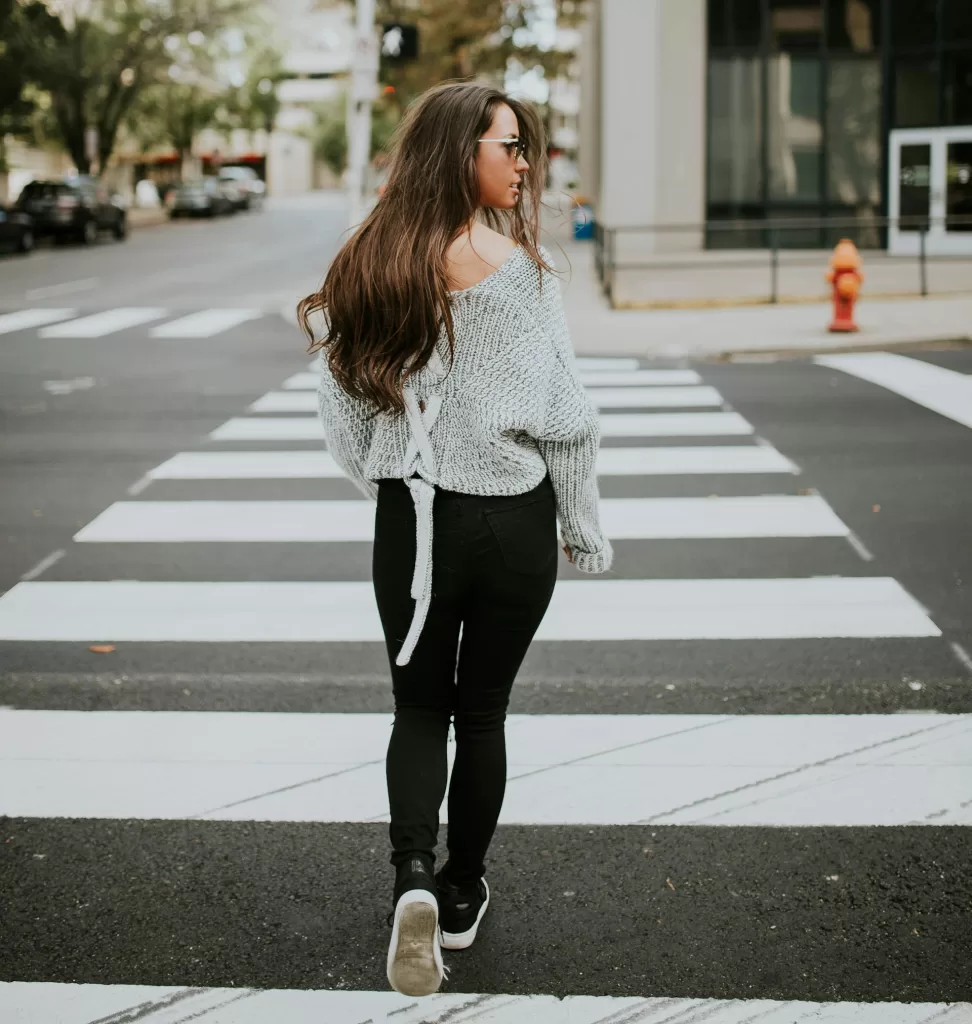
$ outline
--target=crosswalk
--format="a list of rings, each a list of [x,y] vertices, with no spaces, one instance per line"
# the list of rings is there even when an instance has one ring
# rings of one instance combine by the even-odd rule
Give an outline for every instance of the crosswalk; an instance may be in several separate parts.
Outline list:
[[[899,899],[894,888],[916,864],[935,861],[935,886],[948,887],[966,859],[972,822],[972,715],[891,712],[862,696],[862,711],[832,715],[797,695],[788,712],[668,710],[661,699],[766,651],[785,667],[756,670],[751,685],[768,693],[834,645],[871,667],[908,644],[942,644],[936,617],[895,579],[857,556],[852,532],[798,465],[757,432],[696,370],[644,368],[636,359],[578,359],[583,381],[601,412],[603,444],[597,461],[603,528],[616,546],[611,574],[587,578],[566,565],[521,676],[544,692],[508,717],[509,786],[493,855],[497,902],[472,955],[454,956],[454,971],[441,994],[417,1003],[384,990],[380,925],[388,895],[384,757],[391,722],[386,696],[374,706],[349,661],[380,668],[386,655],[368,572],[375,509],[345,479],[323,446],[315,411],[315,364],[294,373],[194,449],[176,453],[148,472],[144,488],[109,506],[76,533],[65,558],[0,595],[0,643],[51,651],[76,645],[159,646],[174,679],[187,656],[238,659],[239,676],[207,708],[114,706],[111,701],[0,709],[0,821],[6,850],[23,850],[22,928],[35,938],[0,983],[0,1020],[60,1024],[134,1021],[537,1022],[540,1024],[864,1022],[864,1024],[972,1021],[972,1004],[953,1002],[966,956],[938,945],[896,1003],[867,972],[854,973],[863,948],[806,936],[829,934],[844,915],[870,937],[869,961],[895,957],[902,934],[921,934],[926,889],[916,878]],[[265,647],[299,667],[332,674],[335,699],[312,710],[292,710],[270,695],[260,705],[245,694],[246,660]],[[25,311],[0,317],[0,331],[38,329],[47,337],[97,337],[122,325],[158,323],[165,311],[118,309],[71,320],[71,310]],[[100,960],[63,924],[60,901],[112,914],[113,960]],[[160,337],[204,337],[246,321],[245,310],[206,312],[156,325]],[[354,906],[319,894],[306,910],[292,893],[260,902],[303,871],[353,891]],[[504,893],[509,861],[530,854],[539,873],[531,891]],[[257,924],[284,907],[281,930],[272,932],[288,963],[273,961]],[[652,707],[640,693],[676,652],[679,669],[655,693]],[[670,545],[690,553],[680,576],[660,575]],[[291,861],[258,875],[266,844]],[[779,553],[800,548],[815,573],[773,571],[806,563]],[[169,856],[197,866],[163,883]],[[188,840],[210,853],[206,869],[189,854]],[[581,710],[571,680],[592,686]],[[735,564],[743,545],[752,575],[738,575]],[[618,710],[618,683],[630,694],[630,710]],[[664,959],[664,945],[679,942],[677,964]],[[861,876],[860,863],[875,861],[876,879]],[[710,571],[692,577],[693,551]],[[555,683],[543,683],[547,661],[557,664]],[[78,850],[102,853],[79,869]],[[551,915],[541,941],[535,915]],[[55,955],[45,928],[53,928],[61,950]],[[139,948],[159,952],[144,968]],[[107,688],[124,687],[125,675],[105,680]]]
[[[146,326],[148,337],[160,339],[198,339],[212,337],[264,316],[264,311],[256,308],[210,308],[179,315],[166,308],[125,306],[85,314],[74,308],[31,308],[0,314],[0,336],[33,330],[40,339],[88,340],[111,336],[133,328]]]

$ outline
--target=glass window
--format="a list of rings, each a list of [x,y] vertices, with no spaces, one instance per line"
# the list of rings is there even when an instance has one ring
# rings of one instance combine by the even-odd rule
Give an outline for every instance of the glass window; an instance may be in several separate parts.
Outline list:
[[[894,46],[899,49],[935,45],[938,37],[938,0],[892,0],[891,5],[892,37]]]
[[[727,6],[728,0],[708,0],[708,43],[710,48],[725,48],[730,45],[729,28],[727,13]]]
[[[761,200],[762,194],[761,154],[762,150],[761,100],[762,90],[761,62],[759,58],[712,59],[710,69],[708,171],[710,203],[736,206]]]
[[[944,0],[944,38],[947,45],[955,43],[972,43],[972,2],[968,0]]]
[[[732,45],[737,48],[754,48],[760,46],[762,39],[762,0],[729,0],[731,16]]]
[[[894,128],[922,127],[938,124],[938,78],[936,61],[923,59],[898,59],[895,64],[894,77]]]
[[[771,49],[783,51],[806,50],[819,50],[821,43],[823,20],[823,8],[821,0],[769,0],[769,44]]]
[[[944,54],[943,62],[944,96],[945,106],[945,123],[955,125],[972,124],[972,49]]]
[[[881,21],[882,5],[881,0],[827,0],[827,45],[831,50],[864,53],[873,53],[881,46]]]
[[[929,223],[931,184],[931,146],[927,143],[902,145],[900,152],[899,203],[900,231],[927,230]]]
[[[946,231],[972,232],[972,142],[957,142],[947,145],[946,166],[947,171],[946,184]]]
[[[828,200],[854,208],[861,213],[878,210],[881,199],[881,91],[882,78],[880,61],[831,57],[828,67],[827,99],[828,151],[827,156]]]
[[[795,201],[819,201],[821,197],[821,149],[823,140],[821,101],[821,63],[815,58],[781,56],[770,59],[768,66],[768,90],[769,191],[771,198]]]

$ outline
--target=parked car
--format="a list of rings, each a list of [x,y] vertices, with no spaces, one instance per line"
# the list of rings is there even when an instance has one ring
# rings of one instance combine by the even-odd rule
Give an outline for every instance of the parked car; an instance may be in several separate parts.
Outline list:
[[[127,218],[125,209],[103,184],[86,175],[60,180],[37,180],[29,182],[22,190],[16,204],[17,210],[27,214],[33,219],[36,235],[51,235],[58,241],[74,239],[85,244],[92,244],[98,240],[100,232],[109,230],[116,239],[121,240],[127,236]]]
[[[190,216],[214,216],[235,211],[236,192],[214,177],[205,177],[184,182],[168,193],[166,199],[170,217],[174,218],[185,215]]]
[[[249,209],[253,206],[259,208],[265,195],[266,187],[263,181],[251,167],[241,166],[223,167],[219,176],[221,180],[234,182],[241,191],[240,208]]]
[[[35,238],[34,227],[32,219],[29,215],[0,205],[0,249],[11,250],[27,255],[34,248]]]

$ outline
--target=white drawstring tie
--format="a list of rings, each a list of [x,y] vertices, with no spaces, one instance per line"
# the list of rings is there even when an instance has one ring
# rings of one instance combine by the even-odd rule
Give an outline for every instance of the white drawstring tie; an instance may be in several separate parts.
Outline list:
[[[425,623],[432,595],[433,508],[435,492],[436,464],[429,433],[436,420],[442,404],[441,394],[432,394],[423,411],[417,398],[406,381],[403,391],[411,437],[405,455],[405,479],[413,499],[416,519],[416,557],[410,593],[416,604],[409,630],[396,659],[396,665],[403,666],[408,664]],[[430,365],[437,374],[445,369],[437,351],[433,351]]]

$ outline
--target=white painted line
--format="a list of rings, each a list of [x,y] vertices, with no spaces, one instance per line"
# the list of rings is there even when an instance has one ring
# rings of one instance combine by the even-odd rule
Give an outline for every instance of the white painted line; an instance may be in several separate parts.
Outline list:
[[[600,449],[597,456],[597,474],[604,476],[655,475],[794,474],[798,469],[779,452],[768,446],[700,446],[682,447],[671,446],[640,448],[625,446]],[[343,478],[344,474],[328,452],[313,450],[289,451],[208,451],[179,453],[148,473],[150,479],[216,480],[221,479],[326,479]]]
[[[700,383],[699,373],[693,370],[663,369],[661,370],[636,370],[626,371],[606,370],[580,371],[580,379],[586,387],[607,386],[667,385],[672,386],[696,385]],[[282,390],[316,390],[319,380],[319,372],[308,371],[295,374],[283,382],[281,386]]]
[[[771,446],[666,446],[639,448],[627,446],[598,449],[597,469],[598,475],[700,475],[781,473],[794,474],[799,471],[792,462]]]
[[[972,715],[929,714],[871,715],[510,715],[507,721],[508,782],[501,823],[535,825],[625,825],[638,823],[788,826],[972,825],[968,794],[972,779]],[[331,713],[0,710],[0,816],[362,822],[388,819],[384,760],[393,715],[382,713]]]
[[[846,537],[848,542],[863,561],[874,561],[874,556],[853,531],[848,530]]]
[[[587,392],[598,408],[668,408],[718,406],[723,403],[719,392],[709,386],[675,387],[647,387],[591,388]],[[304,390],[270,391],[248,407],[250,413],[317,413],[316,392]]]
[[[815,357],[815,362],[841,371],[885,388],[956,422],[972,428],[972,377],[916,359],[892,353],[868,352]]]
[[[287,414],[304,413],[317,413],[317,393],[312,391],[290,390],[269,392],[248,406],[247,411],[251,413],[283,413]]]
[[[222,451],[182,452],[149,472],[151,479],[213,480],[224,479],[308,479],[341,478],[345,475],[328,452],[316,450],[228,452]]]
[[[599,418],[601,437],[639,437],[738,436],[751,435],[754,429],[742,416],[733,412],[707,412],[703,413],[651,413],[607,414]],[[215,441],[324,441],[323,429],[317,416],[290,416],[275,418],[269,417],[235,417],[217,428],[208,436]]]
[[[320,378],[319,372],[310,371],[305,371],[299,372],[286,379],[281,385],[282,390],[308,390],[312,391],[317,389]]]
[[[616,408],[686,408],[712,406],[721,406],[723,402],[722,396],[714,387],[701,385],[690,387],[649,387],[589,388],[588,393],[597,408],[601,409]]]
[[[36,578],[41,575],[59,561],[65,554],[65,549],[58,549],[47,556],[20,577],[24,581],[28,581]]]
[[[248,321],[256,319],[263,315],[260,309],[230,308],[212,308],[193,313],[151,329],[150,336],[160,338],[203,338],[210,337]]]
[[[196,500],[190,501],[143,501],[114,503],[73,536],[78,543],[291,543],[371,542],[374,535],[375,503],[364,500],[283,500],[243,501]],[[601,499],[600,508],[601,527],[610,539],[697,539],[813,537],[846,537],[849,530],[822,498],[814,496],[772,495],[751,497]]]
[[[703,413],[648,413],[608,414],[600,417],[599,421],[602,438],[613,437],[648,437],[735,436],[752,435],[753,427],[736,412],[707,412]]]
[[[602,358],[576,357],[575,361],[579,371],[594,371],[598,370],[613,371],[633,371],[638,369],[639,361],[634,358]],[[317,352],[306,368],[310,371],[319,371],[321,353]]]
[[[784,579],[560,580],[536,637],[539,641],[621,641],[626,640],[928,637],[942,634],[916,601],[894,579],[821,577]],[[153,582],[117,581],[22,581],[0,596],[0,640],[23,641],[319,642],[383,640],[371,582]]]
[[[972,673],[972,657],[961,645],[956,642],[951,642],[950,646],[956,657],[969,672]]]
[[[11,313],[0,315],[0,335],[28,329],[71,318],[76,315],[76,309],[46,309],[40,308],[22,310]]]
[[[121,307],[44,328],[39,331],[40,336],[46,338],[97,338],[164,317],[168,310],[158,308],[136,307]]]
[[[254,418],[233,418],[215,429],[209,436],[212,441],[313,441],[324,442],[323,427],[318,417]]]
[[[653,997],[446,994],[440,993],[417,1000],[388,991],[205,988],[29,982],[4,982],[0,984],[0,1017],[11,1024],[48,1021],[60,1024],[88,1024],[92,1021],[138,1020],[142,1024],[171,1024],[177,1019],[238,1024],[352,1022],[375,1024],[426,1024],[430,1021],[452,1021],[456,1024],[525,1024],[621,1024],[626,1021],[648,1024],[789,1024],[812,1021],[818,1024],[968,1024],[972,1014],[971,1003],[875,1003],[697,999]]]
[[[602,357],[598,358],[588,357],[576,357],[575,361],[579,370],[605,370],[630,371],[638,369],[639,362],[636,358],[613,357]]]
[[[701,378],[696,371],[685,369],[642,369],[633,371],[601,370],[580,371],[580,377],[584,385],[589,387],[610,386],[628,387],[645,385],[652,386],[680,386],[697,385],[701,383]]]

